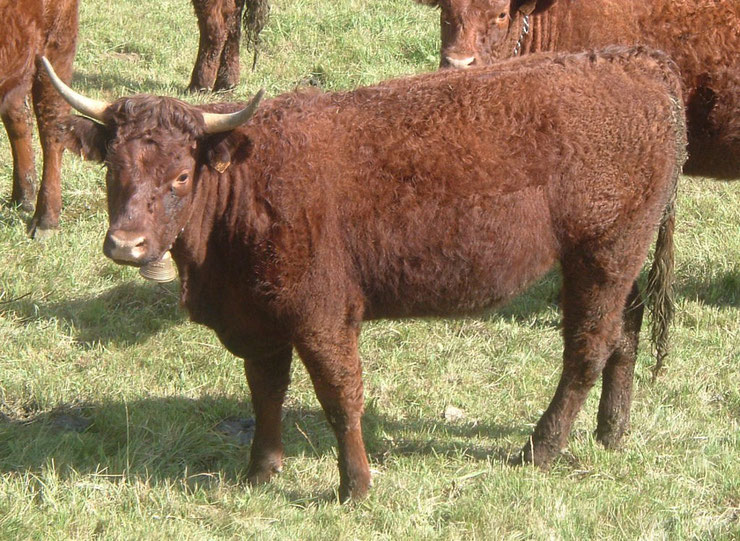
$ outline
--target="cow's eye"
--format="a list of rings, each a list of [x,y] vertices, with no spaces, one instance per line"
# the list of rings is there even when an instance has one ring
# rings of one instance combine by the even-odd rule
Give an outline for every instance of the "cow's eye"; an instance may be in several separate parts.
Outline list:
[[[181,196],[185,194],[189,189],[189,181],[190,179],[188,171],[184,171],[179,174],[172,180],[171,187],[171,191],[176,194]]]
[[[505,20],[506,19],[508,15],[506,12],[503,12],[498,15],[498,20],[501,21]]]

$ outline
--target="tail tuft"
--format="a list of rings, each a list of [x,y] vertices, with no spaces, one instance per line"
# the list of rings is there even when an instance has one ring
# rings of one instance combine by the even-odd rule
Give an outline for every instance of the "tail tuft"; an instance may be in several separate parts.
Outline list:
[[[246,0],[242,19],[242,23],[244,30],[247,49],[253,49],[253,56],[252,71],[255,68],[258,54],[258,47],[260,43],[260,34],[268,20],[270,12],[270,7],[269,0]]]

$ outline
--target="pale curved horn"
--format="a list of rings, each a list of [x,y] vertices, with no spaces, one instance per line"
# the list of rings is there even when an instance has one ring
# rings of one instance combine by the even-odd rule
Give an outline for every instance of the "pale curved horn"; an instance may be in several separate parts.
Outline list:
[[[225,114],[209,113],[202,113],[205,126],[206,133],[214,134],[229,131],[238,127],[248,121],[254,114],[265,92],[264,89],[260,89],[257,93],[247,105],[247,106],[237,112]]]
[[[86,116],[104,125],[103,114],[110,104],[109,103],[88,98],[74,91],[68,86],[58,77],[50,63],[43,55],[41,61],[48,74],[52,84],[62,97],[76,110]]]

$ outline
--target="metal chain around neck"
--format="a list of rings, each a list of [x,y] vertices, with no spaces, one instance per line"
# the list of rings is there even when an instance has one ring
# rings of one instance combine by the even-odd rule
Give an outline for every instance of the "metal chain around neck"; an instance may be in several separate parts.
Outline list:
[[[529,33],[530,27],[529,19],[529,15],[525,15],[523,18],[523,22],[522,31],[520,36],[514,48],[513,53],[514,56],[518,56],[520,52],[525,36]]]

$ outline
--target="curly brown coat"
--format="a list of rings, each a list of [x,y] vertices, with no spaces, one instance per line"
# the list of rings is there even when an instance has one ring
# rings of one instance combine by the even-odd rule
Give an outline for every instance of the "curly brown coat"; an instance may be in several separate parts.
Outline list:
[[[674,65],[665,55],[640,49],[616,49],[598,53],[533,55],[486,68],[438,72],[341,93],[293,92],[265,102],[246,125],[221,135],[206,135],[201,111],[234,111],[239,105],[192,106],[171,98],[140,96],[120,99],[107,108],[102,126],[80,117],[70,123],[70,145],[88,158],[106,161],[110,227],[103,247],[106,254],[128,264],[144,265],[171,249],[182,280],[182,301],[193,320],[212,328],[230,351],[243,358],[257,422],[248,474],[251,482],[267,481],[282,466],[281,411],[294,347],[306,366],[339,444],[340,497],[361,497],[369,489],[370,475],[362,437],[363,386],[357,344],[362,321],[371,318],[456,315],[480,312],[509,300],[559,262],[563,276],[563,371],[556,394],[521,454],[524,460],[546,466],[566,443],[571,425],[596,379],[604,374],[596,435],[606,446],[616,446],[628,426],[633,372],[643,309],[636,280],[660,223],[651,283],[664,300],[670,288],[673,226],[672,203],[677,179],[685,156],[685,127],[679,81]]]
[[[419,3],[441,7],[441,67],[463,67],[490,63],[519,54],[546,51],[574,52],[611,45],[644,45],[667,52],[679,66],[682,76],[684,97],[688,115],[689,159],[684,172],[724,179],[740,179],[740,2],[735,0],[474,0],[415,0]],[[525,29],[524,17],[528,15],[529,31]]]

